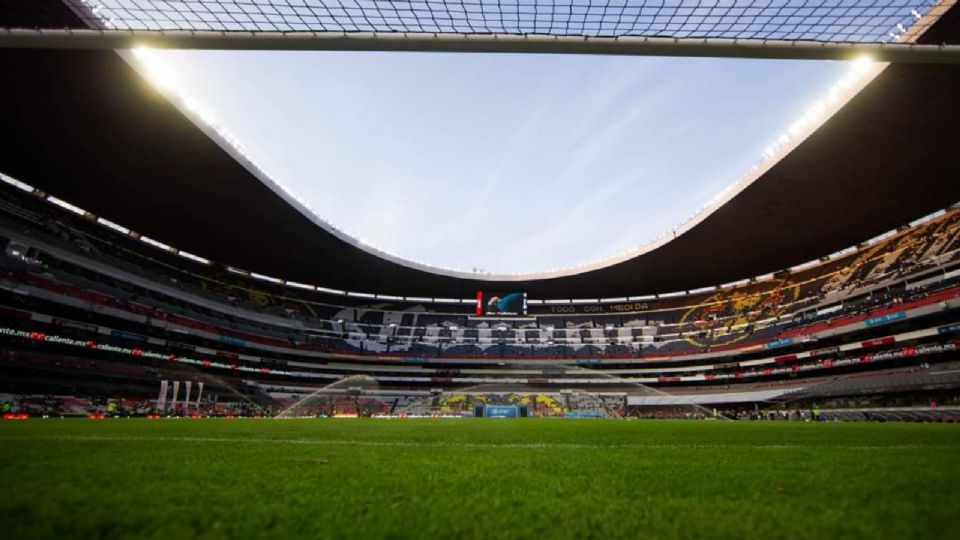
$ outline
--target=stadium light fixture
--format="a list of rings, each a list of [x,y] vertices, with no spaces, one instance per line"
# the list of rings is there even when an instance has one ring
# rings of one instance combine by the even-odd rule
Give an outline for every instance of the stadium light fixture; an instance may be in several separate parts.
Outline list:
[[[337,289],[334,289],[318,286],[316,287],[316,291],[328,294],[343,296],[346,296],[346,291]]]
[[[33,193],[35,190],[35,188],[25,183],[4,174],[0,173],[0,180],[17,188],[28,193]]]
[[[154,50],[144,46],[140,46],[133,49],[133,54],[141,63],[144,69],[145,74],[152,84],[160,90],[171,93],[175,95],[179,93],[180,84],[174,71],[158,59]]]
[[[125,235],[129,235],[131,231],[127,228],[108,220],[101,217],[97,217],[97,222],[102,225],[109,228],[121,233]]]
[[[85,216],[86,211],[76,206],[61,199],[48,195],[47,198],[48,201],[60,207],[70,211],[81,216]]]
[[[695,289],[688,291],[688,294],[700,294],[713,291],[717,289],[717,286],[708,286],[696,289]]]
[[[316,290],[316,287],[312,285],[296,282],[291,281],[287,281],[284,283],[288,286],[301,289],[310,290]]]
[[[853,67],[855,71],[862,75],[869,71],[873,66],[874,62],[872,58],[868,56],[864,55],[859,57],[853,61]]]
[[[274,277],[253,272],[250,272],[250,277],[256,279],[273,283],[280,284],[282,280]]]
[[[141,241],[148,244],[165,251],[176,253],[176,250],[170,246],[164,243],[145,236],[140,235],[140,239]]]
[[[210,261],[208,259],[180,250],[177,254],[187,259],[206,265],[210,265]]]

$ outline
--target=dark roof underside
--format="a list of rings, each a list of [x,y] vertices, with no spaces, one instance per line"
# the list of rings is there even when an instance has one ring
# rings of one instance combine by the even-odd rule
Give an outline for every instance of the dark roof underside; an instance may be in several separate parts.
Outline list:
[[[5,111],[6,144],[0,145],[0,171],[153,238],[219,262],[278,277],[340,289],[409,296],[470,297],[475,290],[526,290],[534,298],[598,298],[683,290],[724,283],[793,266],[853,245],[960,200],[960,106],[960,66],[928,65],[892,65],[822,127],[750,187],[691,230],[659,249],[610,267],[578,275],[539,281],[501,283],[459,279],[416,270],[385,260],[347,244],[312,223],[256,179],[149,86],[115,52],[8,50],[0,52],[0,70],[7,75],[0,89],[0,101],[14,105]],[[926,35],[934,42],[954,41],[959,11],[955,8]]]
[[[0,0],[0,28],[36,28],[40,29],[49,28],[57,29],[70,28],[85,28],[83,21],[65,4],[58,0]]]

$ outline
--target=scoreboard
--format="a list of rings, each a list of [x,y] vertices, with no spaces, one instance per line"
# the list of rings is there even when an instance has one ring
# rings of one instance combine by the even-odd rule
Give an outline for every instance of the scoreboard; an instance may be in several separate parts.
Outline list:
[[[525,316],[527,312],[527,294],[523,292],[485,292],[479,289],[476,294],[476,316],[504,316],[508,317],[513,316]]]

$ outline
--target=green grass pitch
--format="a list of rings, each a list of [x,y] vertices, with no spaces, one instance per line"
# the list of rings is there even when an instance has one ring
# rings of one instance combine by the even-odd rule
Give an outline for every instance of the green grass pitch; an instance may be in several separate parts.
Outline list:
[[[0,422],[0,493],[0,536],[10,539],[57,538],[434,538],[852,538],[949,538],[960,533],[960,425],[763,423],[753,422],[429,419],[380,420],[374,419],[278,420],[267,419],[85,420],[38,420]]]

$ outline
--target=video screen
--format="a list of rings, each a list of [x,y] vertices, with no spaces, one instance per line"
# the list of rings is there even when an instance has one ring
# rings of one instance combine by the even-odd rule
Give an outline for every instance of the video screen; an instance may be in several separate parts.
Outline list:
[[[527,311],[526,293],[520,292],[506,292],[508,293],[477,291],[477,316],[525,316]]]

